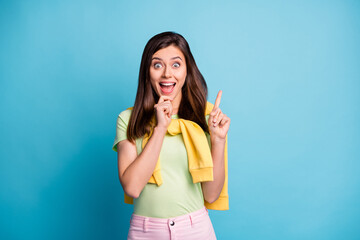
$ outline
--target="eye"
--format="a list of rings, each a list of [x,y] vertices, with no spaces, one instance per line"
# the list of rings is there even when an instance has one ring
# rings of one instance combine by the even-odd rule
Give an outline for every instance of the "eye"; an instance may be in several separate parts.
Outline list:
[[[175,63],[172,65],[176,68],[180,67],[180,64],[176,62],[177,63]]]
[[[161,68],[162,67],[161,63],[155,63],[154,66],[154,68]]]

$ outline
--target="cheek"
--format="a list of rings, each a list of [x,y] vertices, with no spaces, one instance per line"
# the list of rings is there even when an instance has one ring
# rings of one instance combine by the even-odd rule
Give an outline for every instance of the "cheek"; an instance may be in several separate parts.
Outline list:
[[[177,76],[178,80],[182,82],[183,84],[185,82],[186,76],[187,75],[186,71],[187,70],[178,72]]]
[[[155,75],[150,72],[150,82],[153,88],[156,88],[157,79]]]
[[[162,74],[158,72],[160,71],[156,71],[152,69],[150,69],[149,73],[151,81],[157,81],[161,75]]]

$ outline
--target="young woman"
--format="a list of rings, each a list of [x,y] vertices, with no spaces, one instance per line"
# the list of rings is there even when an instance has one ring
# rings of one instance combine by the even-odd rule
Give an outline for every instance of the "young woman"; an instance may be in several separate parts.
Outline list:
[[[131,217],[128,239],[217,239],[207,209],[222,210],[228,210],[227,171],[227,134],[231,120],[220,110],[219,106],[222,92],[219,92],[214,105],[207,101],[207,85],[195,62],[187,42],[182,35],[172,32],[163,32],[151,38],[146,45],[142,56],[137,93],[134,106],[125,110],[119,114],[117,121],[116,135],[113,148],[118,154],[118,167],[120,182],[124,190],[125,202],[134,205],[134,211]]]

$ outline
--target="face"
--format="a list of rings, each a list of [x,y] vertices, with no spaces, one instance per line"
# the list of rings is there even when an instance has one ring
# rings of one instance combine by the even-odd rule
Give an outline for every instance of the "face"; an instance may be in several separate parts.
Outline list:
[[[181,98],[181,90],[184,84],[187,72],[185,57],[180,49],[175,46],[171,45],[167,47],[162,49],[161,49],[154,53],[152,57],[152,61],[150,67],[150,80],[153,88],[156,92],[159,97],[165,95],[173,98],[173,104],[177,105],[180,104]]]

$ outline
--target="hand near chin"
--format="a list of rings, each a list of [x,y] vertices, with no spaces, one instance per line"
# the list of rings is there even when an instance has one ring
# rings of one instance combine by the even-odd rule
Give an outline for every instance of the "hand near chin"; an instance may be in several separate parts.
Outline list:
[[[167,96],[160,96],[158,103],[154,105],[155,114],[156,114],[157,123],[157,127],[160,127],[166,129],[169,125],[171,121],[171,117],[173,110],[171,101],[173,100],[173,99]]]
[[[215,101],[214,107],[210,114],[208,121],[208,123],[211,139],[213,141],[225,141],[226,136],[229,129],[230,123],[230,118],[222,112],[220,108],[219,107],[221,99],[222,93],[221,89],[217,95],[217,97]]]

